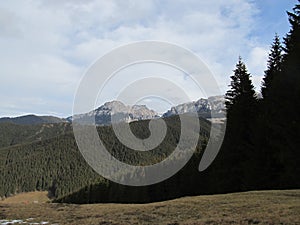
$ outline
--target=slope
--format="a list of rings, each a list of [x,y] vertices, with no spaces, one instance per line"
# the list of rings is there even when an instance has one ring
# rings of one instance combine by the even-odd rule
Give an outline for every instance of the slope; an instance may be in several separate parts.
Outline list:
[[[18,144],[31,143],[29,142],[39,141],[47,139],[67,133],[71,132],[71,127],[69,123],[65,123],[43,124],[38,124],[28,125],[9,123],[0,123],[0,148],[11,146]]]
[[[0,148],[0,196],[5,197],[16,193],[40,190],[47,190],[56,198],[62,198],[92,185],[99,185],[105,190],[110,190],[116,186],[104,179],[93,171],[87,164],[78,150],[73,134],[69,132],[71,128],[69,124],[55,124],[51,125],[34,126],[28,127],[19,125],[12,128],[13,132],[5,138],[10,141],[3,142],[2,146],[7,146],[11,142],[10,138],[14,137],[19,132],[24,135],[24,138],[20,138],[16,145]],[[114,134],[113,130],[111,126],[106,126],[98,127],[98,133],[111,154],[118,159],[129,164],[138,165],[152,164],[160,161],[167,157],[175,148],[180,136],[180,121],[178,116],[165,118],[168,128],[167,134],[162,144],[155,149],[147,152],[134,151],[123,146]],[[132,132],[143,139],[150,135],[148,127],[149,120],[130,123]],[[210,124],[207,120],[201,119],[201,140],[208,138]],[[44,126],[48,126],[41,132],[40,140],[38,140],[36,135],[31,136]],[[45,138],[51,136],[52,134],[52,138]]]
[[[25,124],[29,125],[38,124],[55,123],[59,123],[66,122],[66,121],[67,120],[52,116],[45,116],[29,115],[25,115],[23,116],[16,117],[10,118],[12,117],[6,117],[0,118],[0,123],[8,123],[21,124],[25,125]]]
[[[136,224],[146,225],[147,224],[175,225],[216,224],[275,224],[299,224],[300,194],[300,190],[282,190],[278,191],[257,191],[240,193],[216,195],[188,197],[181,198],[169,201],[147,204],[88,204],[82,205],[45,203],[41,204],[7,204],[0,202],[0,219],[5,219],[9,221],[20,219],[26,223],[36,223],[41,224],[41,221],[46,221],[50,224],[78,225],[87,224],[91,225],[108,224],[114,225],[119,224],[127,225]],[[26,220],[32,217],[31,221]]]

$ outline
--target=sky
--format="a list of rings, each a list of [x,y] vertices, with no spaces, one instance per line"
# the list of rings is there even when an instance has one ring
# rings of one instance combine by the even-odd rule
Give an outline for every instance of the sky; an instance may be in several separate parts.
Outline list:
[[[192,51],[204,62],[217,80],[220,89],[224,94],[228,88],[231,74],[240,55],[242,57],[251,75],[257,91],[259,91],[263,72],[266,68],[267,55],[275,33],[282,37],[289,31],[289,24],[285,11],[291,11],[297,0],[229,0],[225,1],[217,0],[164,0],[130,0],[126,1],[118,0],[107,1],[97,0],[49,0],[0,1],[0,103],[0,117],[9,116],[9,117],[27,114],[50,115],[65,117],[72,114],[74,97],[81,80],[91,65],[99,58],[117,47],[138,41],[151,40],[163,41],[176,44]],[[120,87],[121,80],[117,80],[105,89],[106,93],[105,97],[97,100],[98,105],[113,99]],[[174,81],[182,84],[189,92],[193,101],[201,97],[194,90],[183,74],[176,74]],[[146,67],[128,70],[133,78],[143,71],[163,71],[170,74],[177,72],[170,69],[146,66]],[[158,104],[149,105],[155,109],[160,110]],[[143,103],[152,102],[147,98]]]

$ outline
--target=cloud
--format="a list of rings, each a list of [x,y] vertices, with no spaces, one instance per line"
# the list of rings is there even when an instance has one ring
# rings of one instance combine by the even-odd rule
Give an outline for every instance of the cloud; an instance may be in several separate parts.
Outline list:
[[[156,0],[142,1],[133,0],[127,1],[116,0],[112,1],[81,0],[71,1],[46,1],[42,0],[34,1],[18,1],[0,2],[0,45],[1,49],[0,58],[2,65],[0,69],[0,100],[6,103],[7,107],[1,106],[0,116],[21,113],[46,113],[56,111],[66,116],[71,113],[74,94],[84,72],[92,62],[112,49],[124,44],[141,40],[158,40],[176,43],[193,51],[205,62],[215,75],[222,90],[226,91],[229,77],[239,55],[243,56],[249,65],[249,70],[258,75],[262,75],[265,50],[251,34],[257,25],[256,16],[258,11],[253,1],[244,0],[212,1],[202,1],[196,0],[160,1]],[[39,100],[33,100],[38,99],[47,104],[43,107],[38,104]],[[9,105],[19,106],[16,108],[8,108]],[[257,57],[261,60],[256,64]],[[34,104],[29,104],[30,100]]]
[[[248,66],[251,70],[250,72],[252,75],[252,79],[253,83],[256,87],[256,91],[260,91],[260,89],[262,78],[264,75],[264,71],[266,70],[267,66],[268,50],[269,52],[269,50],[267,46],[265,47],[254,47],[249,54],[247,62],[248,62]]]

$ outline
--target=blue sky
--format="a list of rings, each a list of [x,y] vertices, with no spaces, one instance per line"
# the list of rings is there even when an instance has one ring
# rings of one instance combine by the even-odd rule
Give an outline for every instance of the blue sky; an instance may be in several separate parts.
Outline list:
[[[286,11],[290,11],[294,7],[297,2],[296,0],[276,0],[278,1],[270,0],[265,0],[261,1],[257,0],[253,2],[257,5],[258,10],[260,11],[258,21],[261,26],[255,31],[254,35],[258,36],[263,42],[268,42],[269,38],[273,38],[273,34],[277,32],[281,37],[285,35],[289,30],[289,25],[288,20],[286,16]]]
[[[225,92],[230,81],[229,79],[239,55],[242,56],[252,76],[253,81],[258,90],[266,63],[267,54],[275,32],[282,37],[288,32],[289,28],[286,11],[291,9],[298,2],[294,0],[230,0],[226,1],[214,0],[210,1],[188,0],[163,1],[153,0],[145,1],[131,0],[127,1],[69,0],[62,1],[26,0],[22,1],[12,0],[0,2],[0,57],[1,61],[0,74],[0,116],[16,116],[31,113],[43,115],[48,114],[64,117],[72,114],[72,106],[75,93],[81,78],[89,66],[97,59],[114,48],[134,41],[149,40],[159,40],[177,44],[191,50],[201,58],[213,73],[221,89]],[[99,104],[112,98],[108,94],[106,99],[102,99]],[[194,100],[201,97],[196,94],[191,94]],[[182,78],[178,77],[178,82],[182,82]]]

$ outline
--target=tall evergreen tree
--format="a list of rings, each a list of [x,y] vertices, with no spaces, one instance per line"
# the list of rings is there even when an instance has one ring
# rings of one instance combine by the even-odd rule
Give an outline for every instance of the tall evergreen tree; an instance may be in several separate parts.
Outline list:
[[[255,144],[257,149],[259,149],[259,157],[256,158],[257,165],[260,172],[260,176],[256,180],[259,187],[263,188],[267,188],[276,187],[278,184],[278,180],[277,178],[280,173],[282,167],[282,163],[278,157],[278,151],[275,150],[276,148],[274,140],[278,140],[279,138],[276,130],[273,129],[276,119],[275,115],[274,110],[276,110],[277,105],[273,99],[273,95],[274,85],[276,86],[276,82],[282,75],[282,66],[283,56],[282,51],[283,47],[282,46],[278,35],[276,33],[273,43],[271,47],[267,64],[268,66],[264,76],[261,89],[261,93],[263,98],[259,103],[259,114],[257,118],[255,127],[257,131],[256,136]]]
[[[282,52],[283,48],[280,41],[279,36],[275,33],[275,37],[271,46],[271,47],[267,63],[267,69],[264,73],[265,75],[262,82],[261,93],[263,97],[259,102],[258,111],[258,115],[255,122],[256,133],[255,142],[255,146],[257,150],[258,148],[258,153],[255,157],[257,167],[257,171],[259,171],[259,176],[257,176],[255,186],[258,188],[268,189],[269,188],[274,188],[278,186],[278,175],[280,172],[282,167],[282,163],[278,159],[278,151],[275,151],[276,148],[274,140],[279,140],[276,129],[273,131],[274,123],[276,117],[274,111],[276,109],[277,105],[273,99],[273,91],[278,79],[282,76],[282,72],[283,54]]]
[[[280,40],[278,35],[276,34],[269,54],[268,63],[268,67],[266,71],[265,72],[265,76],[263,79],[261,90],[262,95],[265,99],[267,97],[269,89],[275,76],[277,76],[279,72],[280,73],[282,65],[282,48]]]
[[[291,29],[284,39],[284,45],[283,47],[284,53],[280,70],[273,78],[272,83],[269,87],[263,106],[265,116],[262,121],[266,131],[264,139],[264,151],[268,153],[269,174],[274,173],[273,180],[275,177],[278,188],[294,188],[300,186],[299,174],[300,174],[299,166],[300,160],[300,129],[299,125],[300,121],[299,117],[300,111],[299,112],[300,104],[299,100],[300,96],[300,12],[300,4],[298,4],[294,7],[293,12],[288,12],[289,21],[291,25]],[[270,185],[274,187],[276,185]]]
[[[226,100],[225,104],[226,103],[227,114],[230,118],[232,112],[234,115],[234,111],[240,111],[235,109],[240,109],[242,114],[242,116],[244,111],[249,111],[253,106],[256,102],[255,92],[254,87],[250,78],[250,75],[247,70],[246,65],[242,62],[242,58],[240,57],[239,56],[239,60],[236,65],[236,69],[233,72],[235,73],[231,76],[231,80],[232,80],[230,85],[231,89],[227,91],[226,96],[225,94]]]
[[[300,36],[299,32],[300,28],[300,0],[298,0],[299,3],[293,8],[293,12],[287,12],[289,19],[289,23],[290,21],[291,28],[289,32],[284,39],[284,43],[285,45],[284,50],[286,54],[286,56],[291,56],[297,49],[299,53],[299,40]]]
[[[226,95],[227,123],[226,132],[222,148],[217,161],[220,166],[217,173],[217,177],[227,177],[220,184],[221,188],[224,192],[229,191],[240,191],[249,189],[248,174],[249,176],[248,168],[250,156],[254,154],[253,141],[253,137],[255,132],[253,129],[253,122],[256,115],[255,110],[257,103],[254,87],[252,83],[250,75],[247,70],[246,66],[240,56],[239,59],[231,79],[230,90],[227,91]]]

